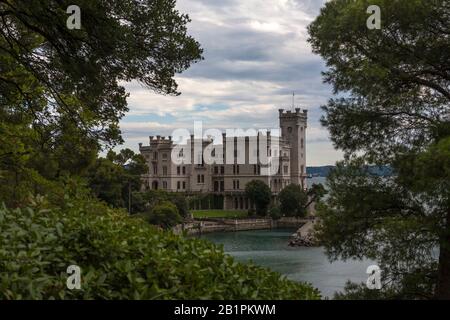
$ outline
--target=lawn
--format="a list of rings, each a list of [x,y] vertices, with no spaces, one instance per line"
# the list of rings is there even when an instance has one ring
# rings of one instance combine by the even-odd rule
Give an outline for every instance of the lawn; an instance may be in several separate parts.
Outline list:
[[[192,211],[194,218],[246,218],[248,215],[247,211],[225,210],[194,210]]]

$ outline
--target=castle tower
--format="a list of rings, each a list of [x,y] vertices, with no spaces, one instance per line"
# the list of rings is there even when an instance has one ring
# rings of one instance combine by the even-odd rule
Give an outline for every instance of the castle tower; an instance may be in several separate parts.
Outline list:
[[[291,150],[290,158],[291,174],[291,183],[298,184],[306,188],[306,141],[307,115],[307,109],[301,112],[300,108],[295,108],[295,112],[287,111],[285,113],[284,109],[279,109],[279,117],[281,133],[281,138],[289,143]]]

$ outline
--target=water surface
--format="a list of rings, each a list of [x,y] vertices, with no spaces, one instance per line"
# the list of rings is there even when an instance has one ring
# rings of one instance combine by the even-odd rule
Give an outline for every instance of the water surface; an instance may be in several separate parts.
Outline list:
[[[215,243],[223,245],[225,252],[233,256],[240,261],[253,261],[255,264],[267,267],[284,275],[288,278],[295,281],[305,281],[310,283],[321,291],[322,295],[331,298],[336,291],[342,291],[347,280],[360,283],[367,280],[366,270],[368,266],[375,263],[368,261],[337,261],[330,264],[322,247],[308,248],[301,247],[293,248],[288,246],[289,237],[295,232],[295,229],[275,229],[273,230],[263,230],[217,233],[206,234],[200,237],[210,240]]]

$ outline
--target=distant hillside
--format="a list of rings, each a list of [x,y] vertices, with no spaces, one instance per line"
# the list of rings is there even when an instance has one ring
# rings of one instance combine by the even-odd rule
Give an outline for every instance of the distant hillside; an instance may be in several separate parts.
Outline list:
[[[334,166],[329,165],[327,166],[307,167],[306,170],[307,175],[310,175],[314,177],[327,177],[331,171],[336,167]],[[392,170],[393,169],[388,166],[370,166],[368,171],[379,176],[388,176],[392,175]]]
[[[329,165],[330,166],[307,167],[306,170],[307,175],[309,175],[321,177],[327,177],[330,172],[335,166],[333,166]]]

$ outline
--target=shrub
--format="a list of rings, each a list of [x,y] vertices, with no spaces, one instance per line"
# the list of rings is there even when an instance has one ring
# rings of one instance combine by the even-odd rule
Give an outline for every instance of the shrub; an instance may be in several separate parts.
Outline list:
[[[145,192],[137,192],[133,193],[133,201],[132,199],[133,212],[140,213],[152,211],[154,207],[162,203],[168,201],[172,203],[177,207],[178,213],[181,217],[185,218],[189,216],[188,204],[186,198],[184,194],[177,193],[173,193],[162,190],[150,190]]]
[[[177,208],[172,202],[164,201],[157,205],[152,209],[150,213],[143,214],[144,219],[148,221],[151,224],[160,226],[165,229],[168,229],[182,222],[182,219],[178,212]]]
[[[267,184],[262,181],[258,180],[253,180],[246,184],[245,191],[246,195],[249,199],[255,206],[256,212],[257,215],[264,216],[267,214],[268,207],[270,203],[271,199],[271,191]]]
[[[315,299],[319,298],[317,290],[306,284],[289,281],[275,272],[250,264],[239,263],[224,253],[222,249],[204,240],[186,238],[155,229],[138,218],[132,219],[122,210],[112,209],[101,203],[82,200],[72,202],[67,199],[63,209],[40,202],[25,208],[13,210],[0,206],[0,299]],[[67,276],[66,271],[69,265],[78,265],[82,271],[81,290],[67,290],[66,285]]]

